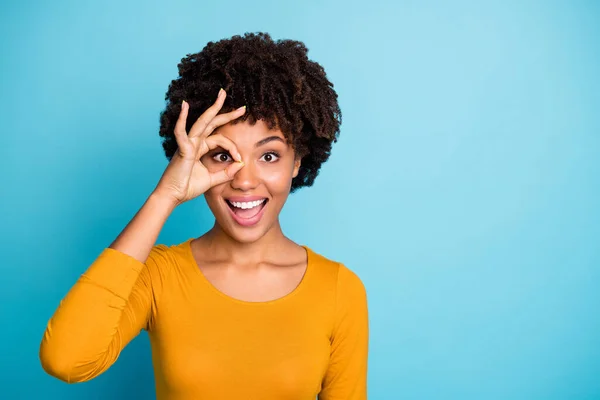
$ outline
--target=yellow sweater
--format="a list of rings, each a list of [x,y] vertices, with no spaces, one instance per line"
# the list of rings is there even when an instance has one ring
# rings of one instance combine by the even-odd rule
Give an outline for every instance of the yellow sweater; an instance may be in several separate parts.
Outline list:
[[[308,266],[303,279],[296,289],[282,298],[266,302],[247,302],[235,299],[219,291],[205,278],[195,262],[189,240],[177,245],[155,245],[145,264],[114,249],[106,248],[67,294],[48,323],[40,348],[40,359],[46,372],[68,382],[80,382],[92,379],[107,370],[117,359],[121,350],[144,328],[150,335],[157,399],[314,400],[317,395],[320,400],[363,400],[367,398],[368,317],[366,292],[360,278],[343,265],[329,260],[305,247],[308,254]]]

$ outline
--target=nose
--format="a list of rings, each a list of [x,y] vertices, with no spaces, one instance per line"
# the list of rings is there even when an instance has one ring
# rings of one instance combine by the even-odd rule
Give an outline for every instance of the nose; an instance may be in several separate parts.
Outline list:
[[[256,169],[253,163],[248,163],[243,166],[235,175],[231,181],[231,188],[242,191],[249,191],[255,189],[259,185],[259,181]]]

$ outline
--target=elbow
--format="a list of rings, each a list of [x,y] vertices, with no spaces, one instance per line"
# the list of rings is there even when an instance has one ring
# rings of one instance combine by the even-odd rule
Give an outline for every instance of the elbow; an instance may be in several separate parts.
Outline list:
[[[52,348],[52,345],[42,342],[40,347],[39,356],[42,368],[48,374],[66,383],[75,383],[71,378],[74,367],[72,363],[65,357],[61,356],[60,352]]]
[[[83,337],[79,334],[63,329],[53,329],[49,324],[40,343],[39,358],[43,370],[51,376],[67,383],[77,383],[89,381],[106,371],[118,358],[120,348],[114,339],[106,346],[97,344],[95,338]]]
[[[39,353],[39,357],[43,370],[49,375],[69,384],[83,382],[91,379],[94,376],[88,371],[84,371],[80,362],[72,357],[70,349],[66,348],[55,341],[50,341],[45,337],[40,346]]]

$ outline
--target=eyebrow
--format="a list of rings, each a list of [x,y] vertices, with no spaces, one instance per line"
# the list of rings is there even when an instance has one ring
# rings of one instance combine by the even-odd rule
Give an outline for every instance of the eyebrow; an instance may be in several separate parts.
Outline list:
[[[285,143],[284,139],[278,136],[271,136],[257,142],[255,145],[255,147],[259,147],[273,141],[279,141],[283,143]]]

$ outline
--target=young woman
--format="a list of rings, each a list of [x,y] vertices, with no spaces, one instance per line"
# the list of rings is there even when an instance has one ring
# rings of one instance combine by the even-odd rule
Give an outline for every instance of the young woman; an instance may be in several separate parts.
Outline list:
[[[341,118],[337,96],[322,67],[307,58],[307,49],[301,42],[288,40],[273,41],[268,34],[258,33],[208,43],[201,52],[186,56],[179,65],[179,77],[171,82],[166,96],[167,104],[161,115],[160,135],[164,138],[163,147],[170,163],[149,198],[112,244],[106,248],[73,286],[50,319],[41,344],[40,359],[46,372],[69,383],[89,380],[104,372],[116,361],[121,350],[143,329],[150,334],[157,399],[236,399],[361,400],[367,397],[368,314],[365,287],[350,269],[290,240],[282,232],[278,216],[290,192],[312,184],[338,135]],[[213,228],[201,236],[170,246],[154,243],[173,208],[203,194],[216,220]]]

